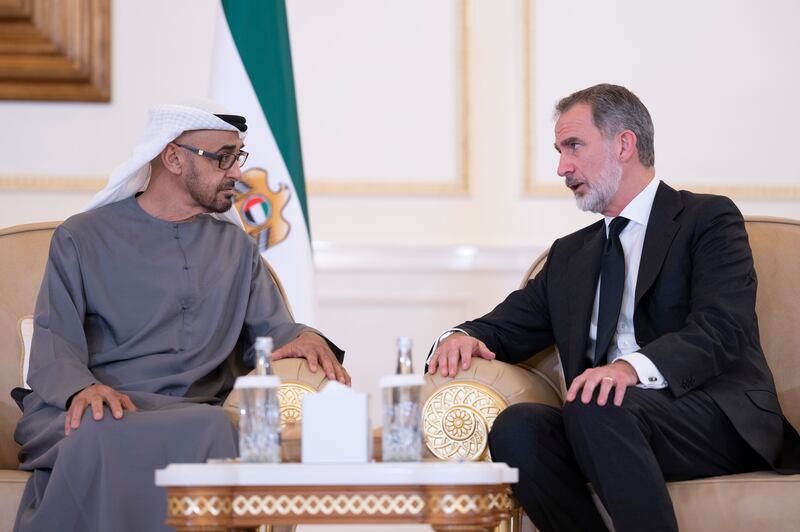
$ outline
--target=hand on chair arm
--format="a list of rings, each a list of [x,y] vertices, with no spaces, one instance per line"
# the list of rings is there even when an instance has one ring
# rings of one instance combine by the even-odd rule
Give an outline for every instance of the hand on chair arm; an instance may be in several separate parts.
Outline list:
[[[339,361],[326,340],[317,333],[307,330],[291,341],[275,351],[272,358],[276,360],[293,357],[304,358],[308,361],[309,368],[313,373],[321,365],[329,380],[335,380],[349,386],[351,382],[351,378]]]
[[[491,361],[496,358],[495,354],[487,348],[484,342],[460,332],[455,332],[439,343],[429,361],[428,374],[435,374],[438,370],[442,377],[448,376],[452,377],[456,375],[459,370],[459,366],[464,370],[469,369],[472,357],[480,357]]]

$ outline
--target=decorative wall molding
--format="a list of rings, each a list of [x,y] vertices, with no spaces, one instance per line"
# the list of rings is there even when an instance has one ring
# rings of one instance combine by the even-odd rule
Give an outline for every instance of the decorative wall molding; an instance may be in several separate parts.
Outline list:
[[[110,101],[110,0],[4,0],[0,6],[0,99],[15,100],[47,100]]]
[[[0,176],[0,190],[27,191],[64,191],[68,192],[77,191],[91,191],[95,192],[104,188],[107,182],[107,178],[81,178],[46,176]]]
[[[461,272],[496,273],[509,273],[521,275],[528,269],[535,258],[545,250],[540,246],[477,246],[429,245],[422,246],[402,245],[391,246],[369,245],[351,245],[333,244],[321,241],[313,241],[315,267],[318,272],[396,274],[435,274]]]
[[[570,197],[568,190],[562,183],[548,183],[537,180],[534,165],[536,154],[533,105],[535,100],[533,75],[535,64],[535,54],[533,48],[533,36],[534,0],[520,0],[521,6],[522,34],[521,33],[523,70],[523,145],[524,191],[526,195],[537,197]],[[800,199],[800,186],[750,184],[746,185],[719,185],[676,183],[669,182],[673,188],[690,190],[694,192],[725,195],[737,199],[770,199],[793,200]],[[760,179],[754,178],[752,182],[757,183]]]
[[[459,90],[455,96],[460,102],[461,126],[459,131],[460,155],[460,174],[455,182],[444,182],[415,180],[386,182],[361,180],[343,181],[322,178],[318,176],[308,176],[306,184],[309,192],[313,194],[332,195],[421,195],[429,194],[440,195],[455,195],[468,194],[470,189],[471,165],[470,161],[471,145],[471,127],[470,104],[471,100],[470,77],[471,54],[470,50],[471,28],[471,0],[455,0],[457,7],[459,51]]]

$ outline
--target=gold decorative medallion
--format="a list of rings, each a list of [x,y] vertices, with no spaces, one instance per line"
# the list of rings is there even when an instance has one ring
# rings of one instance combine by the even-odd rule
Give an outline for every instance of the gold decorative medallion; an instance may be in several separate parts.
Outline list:
[[[308,393],[314,393],[317,391],[310,386],[297,381],[283,381],[278,391],[278,395],[280,407],[280,424],[283,428],[286,424],[299,423],[302,419],[302,409],[303,397]]]
[[[432,453],[440,459],[451,460],[465,460],[476,461],[488,458],[488,434],[497,415],[507,407],[507,403],[494,391],[481,383],[470,381],[453,381],[439,388],[426,402],[423,409],[423,425],[426,445]]]

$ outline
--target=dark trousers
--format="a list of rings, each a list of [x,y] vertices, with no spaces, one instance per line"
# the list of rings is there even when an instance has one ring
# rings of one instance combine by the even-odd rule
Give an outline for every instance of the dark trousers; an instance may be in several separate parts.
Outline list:
[[[610,403],[602,407],[593,402],[585,405],[578,400],[558,408],[532,403],[515,404],[501,413],[495,421],[489,439],[493,459],[519,469],[519,483],[513,486],[514,494],[532,521],[541,531],[602,531],[606,529],[592,500],[587,483],[591,483],[612,519],[616,532],[641,531],[677,531],[678,527],[665,482],[765,469],[767,465],[738,434],[728,419],[710,397],[702,391],[694,391],[676,399],[669,391],[628,388],[622,406],[617,407]]]

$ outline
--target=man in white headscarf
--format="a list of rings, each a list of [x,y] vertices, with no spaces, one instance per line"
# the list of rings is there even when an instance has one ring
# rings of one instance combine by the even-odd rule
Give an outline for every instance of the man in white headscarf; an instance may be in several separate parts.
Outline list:
[[[237,433],[221,405],[236,376],[253,365],[252,343],[256,336],[272,336],[277,348],[273,358],[305,357],[314,372],[320,365],[328,377],[349,384],[350,377],[340,364],[344,353],[311,328],[293,321],[251,238],[226,216],[234,198],[234,187],[248,153],[242,150],[246,125],[244,117],[215,114],[193,105],[160,105],[151,110],[147,132],[129,160],[113,170],[108,186],[94,198],[87,211],[67,219],[55,232],[36,308],[28,380],[33,391],[23,398],[24,413],[16,429],[22,469],[33,471],[20,505],[15,531],[149,531],[166,529],[164,490],[154,487],[154,470],[173,462],[194,462],[236,456]]]

